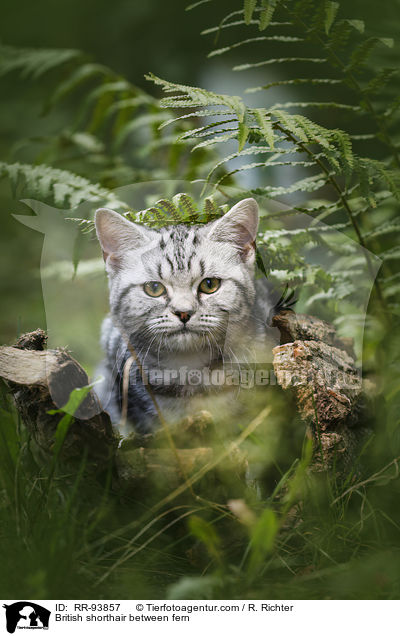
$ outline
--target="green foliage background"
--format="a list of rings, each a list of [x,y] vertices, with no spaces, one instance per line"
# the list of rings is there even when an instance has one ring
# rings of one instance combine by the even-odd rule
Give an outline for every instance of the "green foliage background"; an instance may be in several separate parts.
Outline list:
[[[13,222],[9,211],[27,211],[20,198],[37,198],[57,208],[72,208],[82,202],[111,200],[117,210],[129,212],[111,191],[122,185],[154,179],[202,180],[205,195],[224,203],[224,188],[235,186],[238,198],[250,195],[280,200],[328,225],[325,240],[308,228],[289,230],[281,215],[265,218],[259,243],[266,256],[273,245],[280,260],[266,273],[292,288],[305,290],[305,309],[321,313],[342,305],[350,316],[362,269],[375,269],[366,251],[361,263],[358,252],[340,253],[340,247],[329,241],[329,230],[339,230],[383,260],[371,297],[364,341],[363,371],[374,383],[371,435],[352,471],[341,482],[332,473],[313,478],[307,470],[310,450],[301,423],[287,397],[275,394],[256,436],[249,436],[247,451],[264,464],[268,476],[262,496],[225,475],[212,502],[205,482],[195,499],[190,492],[165,504],[158,483],[144,493],[115,493],[110,469],[95,480],[85,475],[85,457],[74,473],[60,464],[50,472],[33,458],[30,438],[4,392],[2,403],[1,455],[1,545],[4,574],[1,584],[3,597],[56,598],[161,597],[194,598],[398,598],[400,569],[398,493],[399,423],[398,293],[400,288],[398,230],[399,183],[399,47],[394,32],[400,3],[386,0],[379,4],[278,0],[222,2],[203,0],[186,13],[179,2],[163,4],[154,0],[143,7],[135,3],[62,3],[56,12],[52,3],[41,3],[39,11],[28,5],[5,5],[0,52],[1,109],[0,204],[2,212],[2,341],[11,343],[20,332],[45,325],[38,271],[42,237]],[[340,255],[347,267],[330,274],[299,257],[299,249],[313,250],[316,245]],[[301,509],[300,522],[289,523],[294,505]],[[242,507],[226,507],[227,499],[244,500]],[[224,89],[217,93],[210,89],[224,77]],[[161,221],[153,209],[146,221]],[[254,405],[255,419],[264,407]]]

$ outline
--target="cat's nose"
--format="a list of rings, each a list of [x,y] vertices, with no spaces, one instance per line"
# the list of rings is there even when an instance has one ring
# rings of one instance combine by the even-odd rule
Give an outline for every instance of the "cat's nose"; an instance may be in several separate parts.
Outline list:
[[[192,312],[186,311],[175,311],[174,313],[184,324],[189,321],[192,314]]]

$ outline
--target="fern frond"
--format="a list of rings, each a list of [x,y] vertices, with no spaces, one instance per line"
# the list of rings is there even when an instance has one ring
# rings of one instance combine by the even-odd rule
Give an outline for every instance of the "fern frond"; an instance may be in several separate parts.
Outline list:
[[[200,35],[207,35],[218,32],[222,30],[243,25],[245,24],[244,19],[228,22],[222,22],[217,26],[208,28],[202,31]],[[274,27],[291,26],[291,22],[277,21],[272,21],[267,25],[270,27]],[[252,19],[248,25],[259,25],[260,23],[259,19]],[[232,12],[231,17],[235,15],[242,14],[240,10],[239,12]],[[254,12],[261,11],[261,8],[256,8]]]
[[[400,171],[388,168],[383,162],[365,157],[357,159],[356,168],[359,173],[364,172],[367,183],[362,184],[371,191],[371,183],[375,180],[383,181],[394,197],[398,200],[400,200]]]
[[[299,180],[289,186],[281,187],[276,187],[268,186],[262,189],[265,195],[271,198],[282,196],[298,192],[314,192],[325,186],[327,182],[326,175],[319,173],[319,174]]]
[[[227,206],[218,206],[212,197],[205,198],[203,202],[203,207],[201,211],[191,197],[185,193],[179,193],[170,200],[166,199],[159,199],[152,207],[139,211],[130,211],[127,215],[132,221],[139,221],[151,227],[159,228],[170,225],[185,224],[199,224],[206,223],[219,217],[227,211]]]
[[[45,165],[15,164],[8,164],[0,161],[0,178],[8,177],[14,192],[18,192],[18,196],[37,198],[63,208],[73,208],[85,201],[98,201],[115,208],[127,208],[128,206],[116,197],[113,192],[78,175],[64,170],[59,170]]]
[[[197,1],[187,6],[185,10],[188,11],[198,7],[199,6],[207,3],[213,0],[197,0]]]
[[[324,109],[340,110],[351,111],[355,113],[361,112],[360,106],[356,106],[348,104],[333,102],[322,102],[310,101],[308,102],[293,102],[277,103],[272,106],[272,109],[277,109],[298,108],[307,109],[311,108]]]
[[[339,7],[339,3],[328,0],[325,4],[325,17],[324,21],[325,33],[328,34],[336,17]]]
[[[92,63],[87,63],[77,68],[65,81],[64,81],[59,85],[47,103],[48,108],[53,106],[70,94],[84,83],[98,76],[103,77],[107,77],[109,74],[109,70],[103,65]]]
[[[218,110],[205,109],[201,110],[197,110],[174,118],[169,119],[161,124],[159,128],[161,129],[174,123],[190,118],[205,117],[210,116],[214,117],[219,116],[227,116],[231,114],[230,111],[224,110]]]
[[[257,4],[257,0],[244,0],[244,5],[243,9],[244,17],[245,24],[248,25],[251,21],[253,14]]]
[[[260,108],[252,110],[252,112],[263,136],[269,145],[269,146],[273,150],[275,141],[275,133],[271,119],[269,115],[266,110],[267,109]]]
[[[219,126],[225,126],[225,125],[233,122],[237,122],[237,118],[230,118],[232,119],[221,120],[223,121],[212,122],[201,127],[192,129],[181,134],[178,139],[183,140],[190,138],[194,138],[208,136],[216,132],[220,133],[225,131],[233,129],[222,128],[224,129],[212,130]]]
[[[374,94],[380,91],[393,77],[399,73],[398,69],[389,68],[385,68],[380,71],[367,85],[364,90],[364,93],[370,95]]]
[[[114,141],[115,148],[120,148],[130,134],[143,127],[148,126],[155,125],[158,127],[160,123],[168,118],[168,114],[166,113],[159,112],[152,114],[145,114],[137,117],[130,121],[124,126],[120,130]]]
[[[398,260],[400,259],[400,247],[398,246],[393,247],[393,248],[386,250],[378,255],[385,261]]]
[[[0,76],[4,75],[11,72],[19,71],[24,78],[30,77],[36,79],[48,72],[71,61],[78,61],[84,57],[80,51],[72,49],[49,49],[21,48],[4,45],[0,45]]]
[[[389,120],[400,108],[400,96],[399,96],[390,104],[388,108],[384,111],[383,116],[386,120]]]
[[[321,64],[327,62],[327,58],[321,58],[299,57],[286,57],[284,58],[273,58],[254,63],[241,64],[233,67],[232,71],[239,71],[248,70],[252,68],[257,68],[273,64],[280,64],[297,62],[306,63],[304,62],[310,63]]]
[[[278,4],[278,0],[262,0],[261,6],[261,10],[259,18],[259,30],[261,31],[266,29],[270,24],[276,8],[277,4]]]
[[[288,43],[302,42],[303,38],[292,36],[277,35],[275,36],[259,36],[251,38],[247,38],[241,41],[235,43],[229,46],[227,46],[211,51],[208,55],[208,57],[212,57],[220,55],[247,44],[251,44],[256,42],[269,41]]]
[[[247,88],[245,92],[248,93],[253,93],[258,92],[262,90],[267,90],[272,87],[289,85],[303,85],[307,84],[316,85],[331,84],[331,85],[343,83],[343,80],[339,79],[323,78],[299,78],[295,79],[274,81],[262,86],[254,87]]]
[[[376,238],[385,235],[400,232],[400,219],[393,219],[388,221],[369,231],[364,233],[363,235],[365,239]]]
[[[374,47],[378,44],[383,44],[389,47],[393,47],[393,40],[390,38],[385,38],[371,37],[364,41],[355,48],[351,55],[347,69],[352,71],[362,68],[365,64],[368,58]]]
[[[172,199],[177,207],[178,212],[180,216],[181,222],[190,223],[196,223],[199,215],[197,207],[195,203],[192,198],[185,193],[179,193]]]
[[[231,109],[236,115],[239,121],[243,121],[245,110],[245,106],[242,99],[237,96],[232,96],[224,94],[217,94],[207,90],[190,86],[172,83],[157,77],[153,74],[148,74],[146,78],[163,87],[163,90],[168,93],[173,93],[177,92],[181,94],[168,98],[161,99],[161,107],[178,107],[219,106],[224,105]]]
[[[233,129],[232,132],[229,132],[226,134],[215,136],[211,139],[201,142],[192,148],[192,152],[200,148],[206,148],[212,146],[216,144],[224,143],[232,139],[237,138],[237,129]]]

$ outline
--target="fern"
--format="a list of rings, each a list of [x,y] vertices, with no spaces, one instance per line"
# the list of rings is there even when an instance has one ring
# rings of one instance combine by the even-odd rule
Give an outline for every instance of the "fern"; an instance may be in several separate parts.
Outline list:
[[[234,65],[234,71],[300,63],[309,64],[310,72],[308,76],[279,79],[256,88],[248,87],[247,92],[263,91],[282,86],[311,86],[315,89],[331,85],[343,85],[340,101],[309,100],[270,105],[254,109],[235,97],[233,104],[228,96],[215,94],[200,88],[174,84],[154,77],[149,77],[174,97],[161,99],[161,105],[172,109],[201,106],[204,122],[201,127],[193,128],[183,134],[186,140],[206,134],[207,139],[193,147],[193,152],[202,147],[223,146],[234,138],[238,143],[238,152],[225,154],[206,175],[206,183],[211,185],[211,177],[217,190],[227,177],[255,169],[290,166],[318,172],[280,187],[265,186],[256,188],[253,193],[270,197],[287,196],[296,192],[314,192],[331,187],[331,200],[319,208],[318,217],[327,219],[343,210],[349,219],[345,227],[366,248],[373,235],[362,231],[363,219],[371,207],[375,207],[383,185],[396,199],[399,195],[398,152],[388,128],[397,121],[400,102],[396,99],[385,112],[374,100],[378,91],[383,89],[397,73],[397,68],[386,68],[365,81],[366,63],[377,45],[392,46],[391,38],[363,37],[365,27],[362,21],[342,17],[342,8],[338,2],[318,3],[314,0],[289,1],[279,0],[275,2],[247,2],[221,19],[219,25],[205,30],[204,34],[230,32],[241,26],[240,39],[210,51],[210,57],[225,55],[234,50],[254,45],[258,47],[270,41],[293,45],[293,55]],[[350,134],[341,128],[328,128],[312,118],[291,112],[299,108],[323,112],[327,109],[348,114]],[[361,144],[376,139],[391,154],[380,161],[363,156]],[[288,143],[292,145],[293,158],[279,162],[274,158],[257,160],[257,155],[282,151]],[[247,155],[254,154],[255,161],[229,169],[229,163]],[[318,58],[304,55],[303,49],[311,44],[323,53]],[[326,69],[326,75],[321,74],[316,78],[312,69],[316,64]],[[364,253],[372,277],[374,269],[369,254]],[[274,27],[273,35],[260,35],[253,31],[267,30]],[[364,117],[371,132],[365,132],[365,123],[358,125],[355,120]],[[226,173],[218,179],[214,172],[226,166]],[[215,109],[216,115],[208,124],[209,108]],[[382,300],[382,295],[378,281],[375,289]],[[360,126],[364,129],[363,134],[353,132]],[[306,155],[305,160],[299,162],[297,155]],[[251,32],[243,37],[243,29]],[[268,146],[259,146],[263,140]]]
[[[388,236],[389,230],[371,229],[367,221],[372,208],[385,204],[389,197],[399,198],[399,157],[392,132],[398,121],[400,100],[391,98],[384,104],[376,98],[396,77],[398,69],[387,66],[373,75],[369,61],[378,46],[391,47],[390,39],[364,36],[364,22],[347,18],[339,2],[308,0],[248,0],[238,3],[229,13],[204,32],[224,39],[239,30],[237,40],[220,42],[209,57],[243,52],[252,47],[258,50],[273,42],[274,55],[235,64],[234,71],[286,69],[274,82],[268,78],[258,87],[247,86],[247,92],[261,91],[266,95],[264,106],[250,107],[241,96],[212,92],[200,87],[173,83],[149,73],[148,78],[166,94],[160,101],[136,87],[107,67],[93,62],[77,51],[30,51],[4,47],[0,59],[0,74],[15,71],[36,80],[49,69],[63,69],[62,78],[44,105],[47,110],[83,90],[84,96],[69,130],[62,131],[65,145],[87,153],[86,170],[93,154],[93,167],[101,159],[103,167],[99,184],[92,184],[91,174],[78,177],[73,170],[57,170],[44,165],[2,164],[2,175],[8,175],[13,184],[64,207],[75,206],[86,198],[109,200],[111,188],[127,179],[186,177],[204,181],[203,194],[220,192],[240,175],[249,172],[283,174],[279,183],[262,182],[242,195],[286,198],[290,203],[301,192],[301,202],[295,200],[296,208],[344,230],[363,247],[377,246],[381,236]],[[160,201],[139,215],[142,220],[154,225],[170,222],[202,222],[220,215],[221,210],[208,198],[200,212],[184,195],[177,199]],[[272,104],[267,92],[284,86],[297,91],[297,100]],[[373,141],[380,146],[381,160],[368,158],[362,150]],[[326,99],[325,88],[331,86],[341,89],[338,99]],[[128,140],[131,147],[140,140],[128,161],[124,153]],[[285,273],[293,283],[290,267],[302,267],[287,260]],[[374,269],[371,258],[366,250],[365,257],[372,276]],[[38,157],[39,164],[52,154],[44,150]],[[397,225],[389,218],[386,227],[397,233]],[[326,126],[328,108],[330,122],[337,118],[339,125]],[[289,210],[277,213],[276,220],[294,212]],[[301,63],[301,76],[289,75]],[[382,280],[393,274],[386,268]],[[232,152],[232,140],[236,140],[236,151]],[[378,281],[377,292],[383,298]],[[286,48],[281,56],[279,47]],[[58,143],[56,138],[48,148]]]
[[[190,125],[184,119],[170,122],[170,130],[164,134],[159,129],[159,124],[173,117],[159,108],[157,100],[105,66],[91,61],[81,52],[73,50],[23,49],[4,45],[0,50],[0,75],[12,72],[20,72],[23,77],[36,81],[49,70],[57,69],[61,79],[44,103],[43,112],[47,113],[66,99],[72,99],[80,90],[80,99],[74,120],[58,137],[36,139],[35,144],[41,143],[42,148],[37,157],[38,164],[51,160],[56,146],[61,162],[60,150],[64,149],[65,165],[69,171],[69,147],[76,146],[76,139],[90,138],[97,147],[97,154],[93,159],[93,166],[86,163],[83,170],[90,175],[98,166],[99,152],[105,167],[104,180],[118,186],[125,174],[132,178],[132,165],[129,161],[126,171],[125,144],[140,141],[135,162],[139,179],[152,179],[154,159],[159,161],[158,177],[171,178],[173,169],[180,178],[187,164],[189,176],[196,176],[197,164],[187,156],[194,141],[182,139],[179,153],[171,154],[172,131],[176,136],[183,135]],[[199,163],[209,158],[204,150]],[[147,162],[143,163],[143,157],[149,158]]]
[[[180,193],[174,196],[172,200],[162,199],[157,201],[152,207],[139,211],[129,211],[128,216],[131,220],[140,221],[151,227],[159,228],[165,226],[186,223],[193,223],[198,224],[207,223],[218,218],[227,211],[227,206],[217,204],[212,197],[206,197],[203,201],[200,208],[191,197],[184,193]]]
[[[11,72],[20,72],[23,78],[31,78],[36,79],[42,76],[46,73],[58,67],[63,66],[67,63],[80,61],[83,57],[81,51],[70,49],[48,49],[18,48],[4,45],[0,45],[0,77]]]
[[[128,206],[122,202],[110,191],[102,187],[98,184],[94,184],[81,176],[65,171],[42,165],[36,166],[16,163],[11,165],[0,161],[0,178],[8,177],[16,197],[32,197],[64,209],[74,208],[85,201],[101,202],[116,208],[125,208]]]

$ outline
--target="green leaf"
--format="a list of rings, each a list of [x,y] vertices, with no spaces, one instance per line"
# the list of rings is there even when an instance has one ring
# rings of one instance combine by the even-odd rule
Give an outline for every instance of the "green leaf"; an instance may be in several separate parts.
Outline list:
[[[380,43],[386,45],[384,46],[393,47],[393,39],[387,38],[371,37],[365,40],[354,49],[351,55],[347,70],[354,70],[362,68],[365,64],[370,54],[375,46]]]
[[[232,139],[237,138],[237,129],[231,132],[226,134],[215,136],[211,139],[201,142],[193,147],[191,151],[192,153],[196,150],[201,148],[205,148],[220,143],[224,143]]]
[[[245,39],[241,41],[225,47],[211,51],[208,55],[208,57],[211,57],[223,54],[238,47],[256,42],[267,41],[271,41],[287,43],[293,43],[303,41],[303,38],[296,37],[292,36],[280,36],[261,36],[250,38]]]
[[[267,186],[263,188],[263,192],[270,198],[278,197],[300,191],[305,192],[315,192],[326,185],[326,176],[321,173],[319,174],[299,180],[288,186],[276,186],[278,187]]]
[[[267,28],[271,21],[277,5],[277,0],[262,0],[262,6],[259,19],[259,30],[261,31]]]
[[[306,108],[331,109],[346,110],[354,112],[360,112],[361,110],[360,106],[354,106],[349,104],[345,104],[336,102],[287,102],[285,103],[277,103],[272,106],[271,110],[279,109],[296,108]]]
[[[124,126],[120,129],[114,141],[115,148],[118,149],[122,146],[128,137],[130,135],[146,126],[150,126],[154,124],[158,126],[169,117],[167,113],[157,112],[159,113],[147,113],[132,119]]]
[[[199,0],[187,6],[186,6],[185,10],[188,11],[198,7],[199,6],[208,3],[213,0]]]
[[[361,33],[364,33],[365,28],[365,24],[363,20],[353,19],[348,19],[345,21],[355,29]]]
[[[218,128],[218,130],[212,130],[215,128],[220,126],[224,126],[229,123],[237,122],[236,118],[210,123],[198,128],[194,128],[179,135],[178,140],[183,140],[194,137],[195,138],[207,136],[211,134],[226,132],[226,131],[233,130],[233,128]]]
[[[66,413],[59,422],[55,434],[55,441],[52,449],[54,458],[58,457],[70,427],[74,420],[74,415],[83,401],[91,390],[94,384],[91,384],[84,387],[74,389],[71,393],[67,403],[62,407],[58,409],[53,409],[48,411],[49,414]]]
[[[398,260],[400,259],[400,246],[396,246],[379,254],[380,258],[381,258],[385,261]]]
[[[200,517],[195,515],[191,515],[188,523],[190,532],[199,540],[204,544],[210,554],[215,557],[219,557],[220,539],[213,525]]]
[[[14,164],[8,164],[0,161],[0,178],[7,176],[15,189],[18,189],[18,196],[23,196],[51,202],[63,208],[68,207],[72,208],[84,201],[89,200],[96,201],[114,208],[128,208],[127,204],[118,199],[113,192],[76,174],[44,165]]]
[[[257,0],[244,0],[244,18],[246,25],[249,25],[253,15],[257,2]]]
[[[246,109],[241,97],[224,94],[219,94],[199,88],[191,86],[179,84],[175,84],[161,79],[151,73],[146,76],[146,78],[163,87],[163,90],[168,93],[174,93],[179,92],[179,95],[162,99],[161,104],[162,107],[182,107],[187,108],[191,106],[226,106],[234,112],[240,122],[243,120]]]
[[[335,19],[337,12],[339,8],[339,3],[328,0],[325,4],[325,22],[324,20],[325,33],[328,34]]]
[[[279,522],[276,514],[271,508],[266,508],[251,530],[250,555],[248,566],[249,573],[253,573],[262,567],[264,563],[265,557],[271,553],[274,547],[275,541],[279,528]]]
[[[246,142],[248,136],[249,130],[248,126],[244,123],[243,122],[239,122],[238,129],[238,136],[239,152],[242,150]]]
[[[57,103],[71,93],[85,82],[92,79],[97,76],[102,76],[100,77],[108,76],[110,73],[109,69],[103,65],[91,63],[87,63],[79,67],[64,81],[60,83],[50,98],[45,105],[45,111],[46,111],[53,107]]]
[[[270,116],[267,113],[266,109],[262,108],[259,108],[252,111],[259,127],[264,138],[272,149],[274,148],[275,134]]]
[[[384,235],[388,234],[392,235],[395,233],[400,232],[400,218],[396,219],[393,219],[382,224],[370,231],[363,234],[363,238],[369,239],[370,238],[375,238]]]
[[[57,409],[49,410],[48,413],[53,414],[59,413],[63,413],[68,414],[73,416],[87,395],[91,390],[95,383],[91,383],[91,384],[81,387],[76,388],[71,391],[69,398],[65,405]]]
[[[324,78],[296,78],[298,79],[283,80],[275,81],[262,86],[256,87],[247,88],[245,92],[250,93],[258,92],[262,90],[267,90],[272,87],[288,85],[303,85],[307,84],[316,85],[323,85],[328,84],[332,85],[336,84],[340,84],[344,81],[342,79]]]
[[[243,19],[225,23],[222,22],[217,26],[205,29],[201,31],[201,35],[207,35],[213,33],[219,33],[221,30],[243,25],[245,25],[244,19]],[[291,26],[291,22],[279,22],[276,21],[268,23],[270,27],[275,27]],[[252,19],[248,25],[259,25],[259,19]],[[231,17],[235,14],[239,12],[232,12]]]
[[[363,92],[369,95],[378,93],[393,77],[399,73],[399,69],[390,68],[386,68],[378,72],[376,76],[370,81],[366,87]]]
[[[0,76],[10,72],[19,71],[23,77],[31,77],[35,79],[56,68],[72,61],[77,61],[84,57],[80,51],[72,49],[50,49],[28,48],[22,48],[4,45],[0,45]]]
[[[173,118],[169,119],[161,124],[159,127],[161,129],[172,124],[185,119],[209,116],[215,117],[218,116],[227,116],[231,114],[230,111],[224,110],[220,110],[204,109],[202,110],[198,110]]]
[[[390,103],[388,107],[383,114],[386,119],[392,118],[394,114],[399,110],[400,106],[400,96],[398,96]]]
[[[284,58],[273,58],[262,61],[255,63],[250,63],[238,65],[233,67],[232,71],[241,71],[273,64],[280,64],[297,62],[304,63],[314,63],[318,64],[327,62],[327,58],[320,58],[298,57],[286,57]]]
[[[302,141],[306,143],[309,139],[305,129],[304,125],[298,125],[299,122],[302,123],[302,121],[298,119],[298,116],[289,114],[284,111],[280,110],[274,110],[270,112],[278,121],[282,123],[285,128],[291,133],[297,137]]]

